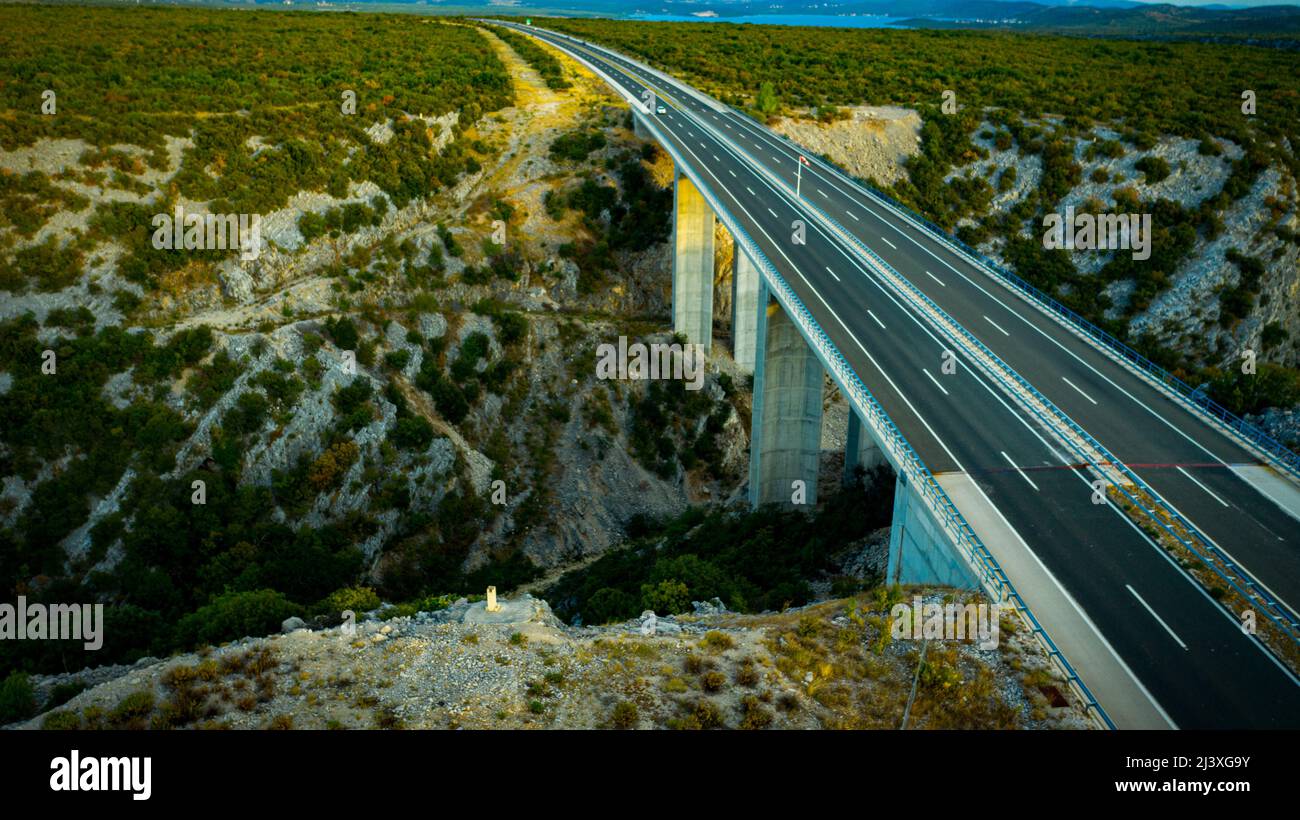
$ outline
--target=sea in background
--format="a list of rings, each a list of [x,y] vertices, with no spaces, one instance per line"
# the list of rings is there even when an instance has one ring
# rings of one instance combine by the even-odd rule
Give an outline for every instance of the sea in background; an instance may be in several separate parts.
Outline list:
[[[787,14],[766,14],[722,17],[667,14],[633,13],[625,15],[620,15],[621,19],[669,22],[715,22],[802,26],[857,28],[908,28],[900,24],[903,19],[872,15]]]

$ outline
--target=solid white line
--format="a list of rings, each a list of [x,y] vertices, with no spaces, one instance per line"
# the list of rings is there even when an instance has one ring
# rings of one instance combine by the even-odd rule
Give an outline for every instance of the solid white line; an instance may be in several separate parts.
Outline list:
[[[1097,406],[1098,402],[1072,382],[1066,377],[1062,376],[1062,380],[1085,398],[1095,405]]]
[[[945,395],[949,395],[949,393],[933,376],[926,368],[922,368],[923,371],[936,387]]]
[[[933,274],[927,270],[925,271],[926,275],[933,279],[937,283],[944,287],[946,287],[945,283]]]
[[[1016,470],[1027,483],[1037,491],[1040,489],[1037,486],[1011,458],[1003,451],[999,451],[1004,459]]]
[[[1009,337],[1011,335],[1002,328],[995,322],[984,314],[983,318],[1004,335]]]
[[[885,325],[881,321],[869,308],[867,312],[870,317],[880,326],[882,330],[887,329]]]
[[[828,265],[825,269],[826,269],[829,274],[838,282],[841,281],[840,279]]]
[[[1176,469],[1217,501],[1224,507],[1230,507],[1230,505],[1180,466],[1176,466]]]
[[[1142,605],[1152,616],[1184,650],[1188,649],[1187,645],[1178,636],[1160,617],[1154,610],[1131,586],[1126,584],[1128,590]]]
[[[894,249],[897,250],[897,247],[891,242],[882,236],[881,240]]]

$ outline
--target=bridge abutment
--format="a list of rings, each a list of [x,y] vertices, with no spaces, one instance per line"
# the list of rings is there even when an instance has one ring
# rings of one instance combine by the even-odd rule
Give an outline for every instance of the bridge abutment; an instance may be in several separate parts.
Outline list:
[[[918,584],[947,586],[966,589],[979,589],[980,585],[965,559],[957,550],[930,511],[918,496],[904,473],[899,473],[896,478],[888,563],[886,578],[889,584]]]
[[[756,339],[757,350],[751,430],[750,501],[753,506],[772,503],[816,505],[819,468],[822,410],[823,366],[797,327],[778,303],[769,299],[766,287],[760,284],[758,295],[759,312]]]
[[[706,351],[711,351],[712,335],[714,243],[714,215],[711,207],[689,178],[677,171],[674,188],[674,258],[672,299],[674,332],[684,334],[689,342],[703,345]]]

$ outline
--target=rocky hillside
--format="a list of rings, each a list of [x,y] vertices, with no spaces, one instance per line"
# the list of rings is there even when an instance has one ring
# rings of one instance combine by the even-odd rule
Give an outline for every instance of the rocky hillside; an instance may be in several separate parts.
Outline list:
[[[229,204],[175,193],[202,189],[227,171],[296,150],[292,139],[257,135],[215,145],[202,124],[219,118],[202,111],[187,134],[164,136],[158,147],[121,142],[106,151],[85,140],[27,133],[0,146],[1,196],[16,197],[29,216],[3,227],[0,314],[0,571],[13,595],[89,597],[110,603],[104,663],[171,651],[201,636],[175,625],[219,598],[239,608],[272,589],[280,606],[313,610],[334,590],[364,582],[397,602],[522,581],[604,551],[619,541],[629,518],[668,519],[692,504],[734,495],[745,466],[748,388],[722,352],[710,362],[702,391],[596,379],[596,347],[622,336],[667,342],[671,163],[630,131],[627,111],[598,80],[566,60],[560,89],[487,30],[421,20],[417,26],[474,54],[506,82],[508,103],[481,113],[464,99],[455,111],[425,114],[360,105],[364,126],[339,141],[344,169],[410,151],[402,163],[453,162],[455,171],[426,195],[399,199],[381,163],[374,176],[286,193],[282,206],[261,211],[262,253],[203,255],[157,270],[143,234],[112,228],[111,215],[169,212],[172,203],[205,214]],[[81,665],[62,648],[5,647],[28,667]],[[57,357],[56,373],[41,373],[46,349]],[[107,36],[134,37],[112,28],[131,17],[112,17]]]
[[[931,642],[921,663],[917,641],[891,639],[888,595],[836,600],[779,613],[736,615],[713,603],[695,602],[693,615],[657,618],[649,611],[636,620],[594,628],[567,627],[552,615],[546,601],[523,595],[500,602],[500,612],[487,612],[483,601],[455,600],[439,610],[400,615],[382,609],[354,627],[305,628],[301,621],[287,622],[283,636],[238,641],[202,652],[96,672],[84,679],[66,675],[37,682],[43,702],[58,686],[66,699],[70,684],[95,684],[16,728],[424,728],[713,729],[899,728],[907,711],[908,728],[1089,728],[1089,723],[1035,643],[1006,616],[998,648],[983,651],[971,643]],[[942,591],[917,591],[931,604],[951,599]]]

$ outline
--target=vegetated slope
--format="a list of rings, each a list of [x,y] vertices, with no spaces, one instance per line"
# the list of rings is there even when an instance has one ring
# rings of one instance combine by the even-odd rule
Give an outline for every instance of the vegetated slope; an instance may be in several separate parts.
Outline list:
[[[1259,413],[1300,403],[1300,225],[1297,221],[1300,121],[1300,66],[1289,52],[1245,46],[1132,42],[976,32],[865,30],[547,19],[538,23],[590,38],[646,58],[761,118],[786,111],[832,122],[843,117],[837,106],[886,103],[916,108],[923,117],[921,152],[906,162],[906,178],[881,188],[1092,320],[1240,413]],[[1153,214],[1153,244],[1150,259],[1133,261],[1128,253],[1048,251],[1042,246],[1042,218],[1069,205],[1080,211]],[[1270,413],[1260,420],[1279,438],[1300,447],[1300,414]],[[1244,374],[1238,365],[1246,349],[1265,360],[1256,374]],[[946,115],[940,108],[944,91],[954,91],[958,111]],[[1255,103],[1254,114],[1242,111],[1246,91]]]
[[[433,154],[427,119],[454,112],[469,122],[510,102],[510,80],[490,47],[474,31],[423,20],[332,15],[228,14],[208,11],[24,6],[10,8],[0,40],[0,70],[6,78],[0,146],[11,153],[44,138],[85,141],[84,168],[61,180],[63,191],[107,190],[68,241],[60,244],[41,231],[52,212],[42,205],[52,182],[41,169],[6,176],[0,203],[12,226],[0,272],[0,284],[10,290],[57,285],[103,242],[121,243],[127,256],[117,264],[122,278],[148,289],[159,287],[160,278],[196,261],[215,261],[224,255],[214,251],[150,253],[151,217],[180,203],[206,203],[217,213],[267,213],[281,207],[298,191],[322,190],[343,198],[350,184],[369,180],[399,207],[443,188],[477,165],[469,145],[455,141]],[[167,170],[173,144],[182,156],[162,201],[139,202],[159,173]],[[396,136],[381,143],[368,139],[365,131],[377,118],[392,118]],[[55,114],[42,114],[43,92],[54,91]],[[355,94],[355,116],[344,113],[345,93]],[[45,241],[17,248],[10,242],[35,238]],[[115,143],[137,146],[132,152],[112,149]]]
[[[609,548],[632,514],[675,515],[694,497],[724,498],[733,491],[746,433],[733,406],[741,387],[725,373],[709,373],[701,390],[598,381],[594,373],[597,344],[622,336],[662,340],[669,192],[650,178],[657,156],[627,129],[626,113],[594,79],[563,69],[571,88],[554,93],[498,40],[473,28],[420,19],[205,11],[16,8],[3,57],[26,90],[6,100],[6,147],[0,154],[6,196],[0,312],[0,585],[9,600],[106,603],[105,649],[90,656],[78,642],[4,642],[0,674],[114,663],[275,630],[288,615],[334,617],[348,605],[332,593],[365,582],[398,603],[517,585],[545,568]],[[196,212],[247,208],[263,217],[263,252],[252,261],[230,252],[153,249],[150,219],[179,203]],[[71,78],[49,120],[28,116],[26,103],[63,76]],[[101,73],[71,66],[77,49],[87,49]],[[44,50],[18,43],[46,25]],[[342,113],[342,91],[355,88],[356,114]],[[341,69],[319,58],[342,43]],[[118,97],[147,96],[142,112]]]
[[[39,679],[34,686],[9,686],[0,705],[0,724],[10,719],[3,707],[21,700],[43,713],[18,726],[29,729],[375,729],[423,728],[740,729],[938,729],[1089,728],[1088,717],[1028,631],[1015,616],[1003,616],[996,647],[981,647],[973,640],[927,642],[893,635],[897,588],[762,615],[739,615],[704,604],[692,615],[638,619],[600,627],[566,627],[552,615],[545,601],[519,595],[503,602],[520,615],[493,623],[481,602],[438,600],[417,612],[380,609],[362,617],[350,633],[341,627],[306,629],[289,623],[285,635],[245,640],[168,659],[97,671],[83,678],[66,674]],[[915,589],[926,605],[963,604],[969,599],[945,590]]]

